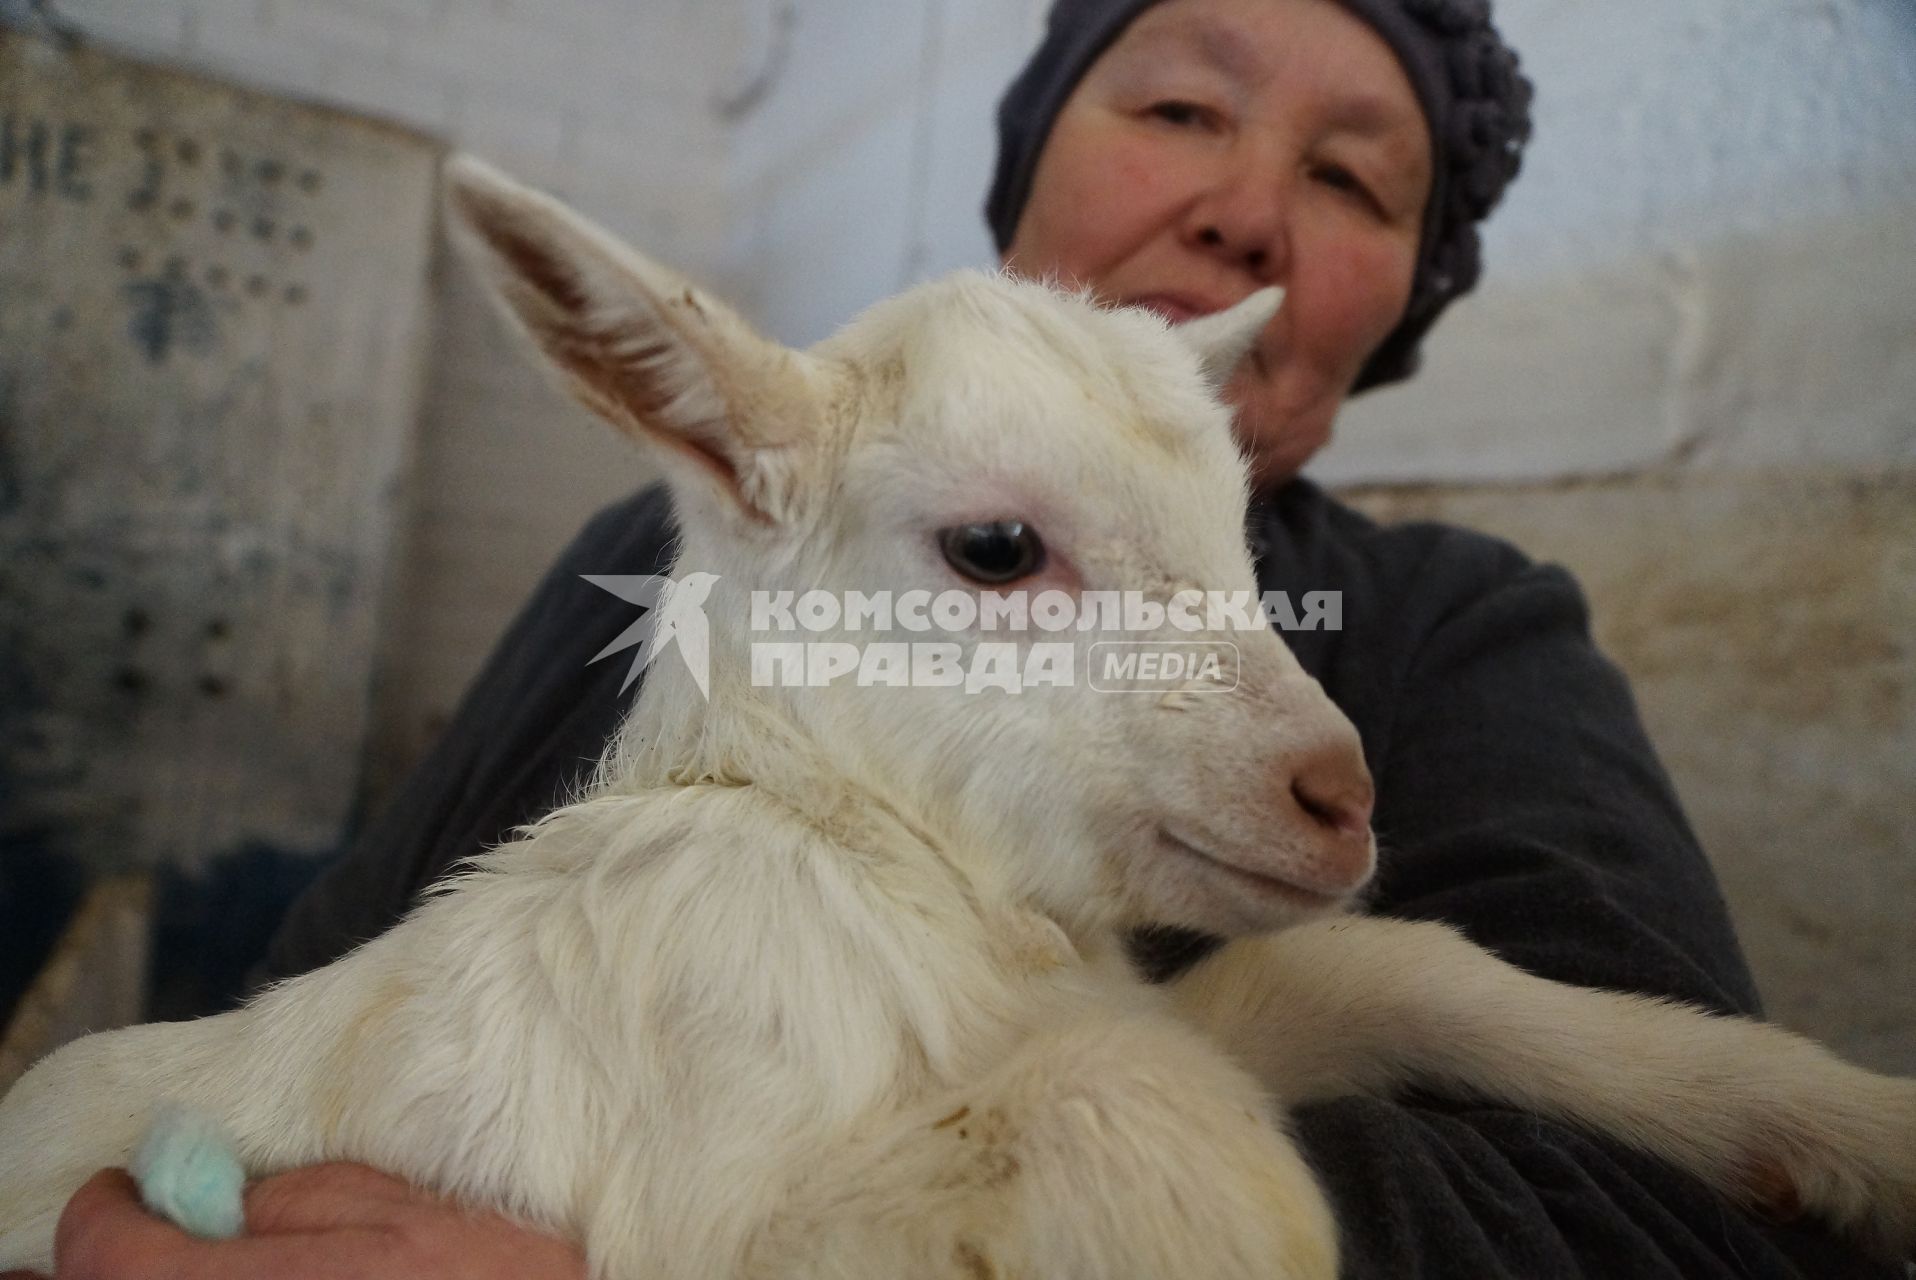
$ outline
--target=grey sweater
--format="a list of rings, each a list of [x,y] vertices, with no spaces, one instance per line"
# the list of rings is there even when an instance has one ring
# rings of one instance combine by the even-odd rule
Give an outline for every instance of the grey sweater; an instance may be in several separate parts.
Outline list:
[[[1563,982],[1674,997],[1717,1010],[1757,1013],[1757,998],[1713,876],[1644,734],[1624,679],[1592,646],[1585,604],[1572,578],[1485,536],[1427,523],[1382,528],[1299,480],[1252,508],[1250,531],[1263,590],[1343,592],[1342,630],[1289,633],[1292,650],[1360,730],[1376,781],[1380,872],[1369,901],[1375,914],[1448,921],[1514,964]],[[1754,1221],[1688,1178],[1618,1145],[1511,1109],[1421,1097],[1400,1101],[1344,1100],[1304,1110],[1295,1129],[1341,1216],[1349,1277],[1544,1280],[1549,1277],[1898,1277],[1901,1269],[1870,1266],[1813,1225],[1775,1226]],[[631,610],[578,575],[664,572],[672,557],[673,521],[664,491],[654,488],[607,509],[592,520],[540,586],[470,689],[447,733],[387,809],[293,907],[256,978],[262,982],[318,967],[392,925],[437,876],[550,809],[591,767],[635,694],[619,695],[626,661],[586,661],[630,622]],[[1157,978],[1174,973],[1213,944],[1194,935],[1162,930],[1136,940],[1138,961]]]

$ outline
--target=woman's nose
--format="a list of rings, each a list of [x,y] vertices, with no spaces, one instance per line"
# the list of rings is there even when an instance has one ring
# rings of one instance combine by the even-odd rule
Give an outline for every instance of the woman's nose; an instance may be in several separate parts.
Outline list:
[[[1220,250],[1235,262],[1239,261],[1252,272],[1262,277],[1272,256],[1269,247],[1258,238],[1233,235],[1228,238],[1218,225],[1204,225],[1198,233],[1199,242],[1207,247]]]
[[[1186,224],[1186,239],[1194,248],[1226,258],[1232,266],[1248,272],[1261,283],[1280,282],[1289,265],[1289,189],[1280,167],[1267,157],[1246,154],[1248,149],[1235,148],[1221,157],[1207,188],[1190,209]]]

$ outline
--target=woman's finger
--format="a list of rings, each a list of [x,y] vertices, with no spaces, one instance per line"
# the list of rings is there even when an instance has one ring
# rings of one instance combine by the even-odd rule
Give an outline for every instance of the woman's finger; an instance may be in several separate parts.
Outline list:
[[[244,1195],[245,1226],[249,1236],[358,1229],[382,1229],[392,1226],[406,1209],[418,1203],[423,1194],[404,1181],[360,1164],[330,1163],[291,1170],[250,1184]]]
[[[201,1241],[144,1210],[133,1180],[121,1169],[96,1174],[68,1203],[56,1233],[56,1280],[529,1280],[584,1280],[588,1270],[578,1247],[493,1213],[470,1213],[455,1204],[361,1165],[333,1164],[297,1170],[261,1181],[246,1192],[247,1235],[232,1241]]]
[[[140,1203],[135,1182],[124,1169],[106,1169],[93,1176],[70,1197],[57,1223],[54,1248],[57,1274],[72,1280],[122,1275],[180,1275],[180,1245],[191,1241],[176,1229],[149,1214]]]
[[[325,1231],[326,1247],[316,1253],[304,1239],[267,1235],[215,1242],[197,1240],[144,1208],[133,1179],[122,1169],[110,1169],[93,1176],[69,1201],[56,1228],[55,1255],[57,1280],[304,1280],[362,1273],[364,1261],[377,1253],[372,1232]]]

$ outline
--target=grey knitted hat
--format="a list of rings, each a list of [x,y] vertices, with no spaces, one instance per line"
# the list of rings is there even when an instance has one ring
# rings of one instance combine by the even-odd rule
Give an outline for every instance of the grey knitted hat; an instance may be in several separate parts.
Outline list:
[[[1489,0],[1338,0],[1377,31],[1397,54],[1423,107],[1434,144],[1433,182],[1409,304],[1401,321],[1366,364],[1354,387],[1359,391],[1408,378],[1418,367],[1420,341],[1449,302],[1472,289],[1481,274],[1481,244],[1477,224],[1492,211],[1520,167],[1522,149],[1530,135],[1531,86],[1518,69],[1518,59],[1491,24]],[[1038,159],[1055,118],[1091,64],[1153,0],[1055,0],[1043,42],[1001,100],[998,115],[999,155],[985,212],[1000,252],[1009,246],[1026,203]]]

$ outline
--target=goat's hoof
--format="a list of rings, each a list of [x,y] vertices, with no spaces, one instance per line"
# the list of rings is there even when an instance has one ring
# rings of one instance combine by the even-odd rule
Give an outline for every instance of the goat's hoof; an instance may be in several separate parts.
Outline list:
[[[1763,1217],[1777,1224],[1789,1224],[1801,1219],[1805,1210],[1801,1192],[1781,1160],[1765,1159],[1754,1162],[1744,1175],[1745,1195],[1752,1208]]]
[[[1783,1223],[1809,1216],[1831,1225],[1884,1257],[1901,1259],[1916,1245],[1916,1084],[1845,1067],[1846,1079],[1837,1082],[1810,1112],[1817,1120],[1779,1125],[1780,1131],[1744,1164],[1743,1191],[1762,1214]]]

